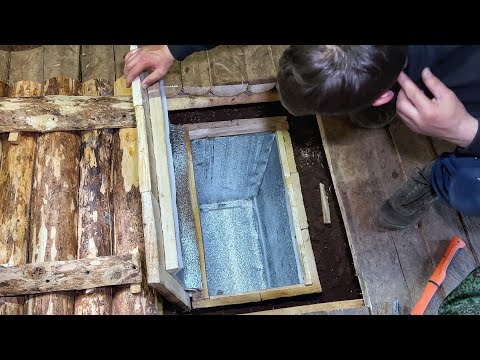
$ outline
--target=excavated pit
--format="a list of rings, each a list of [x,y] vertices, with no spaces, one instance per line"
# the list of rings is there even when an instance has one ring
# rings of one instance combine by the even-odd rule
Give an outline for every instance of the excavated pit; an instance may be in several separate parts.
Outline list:
[[[276,140],[274,133],[258,133],[254,134],[197,139],[191,141],[192,156],[204,247],[208,292],[210,296],[239,294],[247,292],[297,284],[303,282],[288,206]],[[178,275],[187,289],[202,289],[197,242],[195,235],[187,173],[186,154],[183,127],[171,125],[171,138],[175,170],[180,237],[184,268]]]

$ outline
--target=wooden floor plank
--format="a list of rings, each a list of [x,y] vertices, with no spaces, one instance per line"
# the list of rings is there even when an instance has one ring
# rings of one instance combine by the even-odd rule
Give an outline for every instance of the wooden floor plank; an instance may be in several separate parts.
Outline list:
[[[402,269],[407,258],[412,250],[400,245],[405,242],[405,236],[414,236],[407,232],[393,232],[382,230],[376,222],[375,216],[379,207],[385,200],[394,187],[403,183],[398,175],[402,172],[399,160],[389,134],[386,129],[361,129],[352,127],[346,119],[324,118],[318,117],[324,147],[345,225],[355,265],[366,304],[371,308],[372,314],[394,314],[395,305],[398,301],[401,313],[409,313],[416,300],[410,290],[416,274],[431,263],[428,258],[423,259],[428,263],[417,264],[417,273],[410,268]]]
[[[465,237],[463,238],[459,235],[467,244],[467,245],[471,251],[476,263],[480,265],[480,219],[476,217],[470,217],[459,215],[461,219],[463,227],[463,229],[458,231],[460,235],[462,230],[465,231]],[[453,152],[456,146],[455,145],[439,139],[432,138],[432,143],[437,155],[447,152]],[[463,254],[458,254],[455,258],[455,262],[462,262]],[[459,275],[465,275],[465,273],[468,269]],[[449,210],[450,212],[454,212],[454,210]]]
[[[463,216],[462,218],[467,234],[467,238],[462,238],[466,242],[468,241],[469,246],[472,251],[477,263],[480,263],[480,218],[476,217],[471,217]]]
[[[230,45],[222,45],[209,50],[210,70],[212,86],[211,91],[215,96],[233,96],[241,94],[247,90],[247,76],[244,51],[242,46]]]
[[[466,239],[461,222],[455,210],[443,204],[436,204],[427,216],[423,219],[418,228],[419,234],[425,243],[432,262],[432,266],[427,273],[423,274],[425,284],[436,266],[440,261],[453,235]],[[414,173],[431,162],[437,155],[429,138],[422,135],[416,134],[406,127],[401,120],[396,120],[389,129],[401,160],[405,182]],[[454,289],[477,265],[476,261],[470,249],[462,249],[449,267],[447,277],[442,285],[440,293],[443,297]],[[436,314],[439,304],[439,295],[436,301],[432,301],[428,310]],[[421,293],[424,285],[419,284],[418,289]]]

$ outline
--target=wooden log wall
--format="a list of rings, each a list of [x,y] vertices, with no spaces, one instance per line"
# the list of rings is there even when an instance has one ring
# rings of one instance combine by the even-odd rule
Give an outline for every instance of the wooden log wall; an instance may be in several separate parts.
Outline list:
[[[0,245],[0,264],[11,265],[125,254],[137,247],[143,253],[143,230],[140,194],[138,186],[138,161],[136,129],[102,130],[78,132],[52,132],[44,134],[23,132],[17,138],[0,133]],[[131,90],[126,88],[123,76],[124,56],[129,51],[129,46],[112,46],[47,45],[21,51],[0,51],[0,97],[37,97],[43,95],[56,95],[131,96]],[[270,90],[275,84],[277,47],[253,46],[221,46],[210,51],[194,54],[181,63],[175,63],[165,80],[168,97],[198,96],[222,97],[252,94]],[[72,292],[61,292],[24,296],[0,298],[0,314],[155,314],[161,312],[161,299],[146,284]]]

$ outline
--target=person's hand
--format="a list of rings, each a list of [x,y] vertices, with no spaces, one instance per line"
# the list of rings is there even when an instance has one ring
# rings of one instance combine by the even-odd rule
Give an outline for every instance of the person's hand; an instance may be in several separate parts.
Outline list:
[[[398,82],[401,87],[397,100],[397,112],[408,127],[415,132],[425,135],[440,138],[461,147],[466,147],[471,144],[478,130],[478,121],[467,112],[464,106],[452,90],[447,87],[426,67],[422,73],[423,82],[433,95],[433,99],[428,98],[420,88],[402,71],[398,78]]]
[[[125,57],[124,75],[126,80],[126,86],[130,87],[134,79],[138,77],[143,72],[147,70],[153,71],[142,81],[142,87],[146,88],[157,81],[163,78],[168,72],[175,60],[170,51],[166,45],[150,45],[129,51]]]

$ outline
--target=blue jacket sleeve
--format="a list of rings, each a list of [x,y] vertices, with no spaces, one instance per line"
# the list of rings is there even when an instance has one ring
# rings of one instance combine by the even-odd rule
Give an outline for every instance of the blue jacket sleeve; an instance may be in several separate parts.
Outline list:
[[[196,52],[208,50],[217,46],[219,45],[168,45],[168,47],[171,53],[175,59],[179,61],[183,61],[186,57]]]

